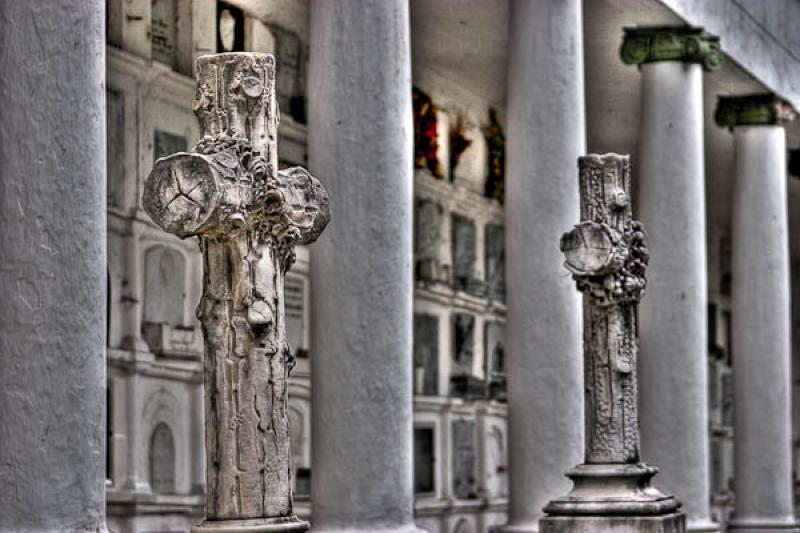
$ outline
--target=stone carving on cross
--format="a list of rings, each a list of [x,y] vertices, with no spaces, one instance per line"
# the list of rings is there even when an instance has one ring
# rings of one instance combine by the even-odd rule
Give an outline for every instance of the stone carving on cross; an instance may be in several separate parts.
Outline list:
[[[685,515],[679,511],[680,501],[650,485],[650,480],[659,470],[640,461],[637,365],[638,353],[637,308],[646,288],[646,272],[649,256],[643,225],[632,218],[629,157],[615,154],[591,155],[579,158],[580,221],[572,230],[562,236],[560,245],[566,259],[565,264],[583,295],[584,322],[585,450],[584,462],[566,473],[575,485],[571,492],[548,503],[544,510],[548,515],[541,522],[543,533],[605,531],[612,529],[622,532],[637,531],[680,533],[685,530]]]
[[[291,486],[291,454],[287,408],[287,378],[295,360],[286,338],[283,279],[294,260],[294,244],[314,242],[330,219],[327,192],[303,167],[278,170],[277,135],[279,116],[275,93],[275,62],[271,54],[231,53],[198,57],[195,66],[198,90],[193,105],[203,133],[192,153],[178,153],[159,159],[144,184],[143,207],[160,228],[181,238],[197,237],[204,261],[203,295],[197,309],[205,340],[204,368],[207,484],[206,521],[192,529],[196,533],[232,531],[306,531],[309,525],[294,515]]]

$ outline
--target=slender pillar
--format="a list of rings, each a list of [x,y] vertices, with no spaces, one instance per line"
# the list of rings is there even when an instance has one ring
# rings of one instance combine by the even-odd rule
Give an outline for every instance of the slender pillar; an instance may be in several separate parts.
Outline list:
[[[106,291],[106,149],[104,116],[105,56],[104,4],[102,0],[43,0],[35,2],[0,0],[0,150],[0,325],[0,531],[50,532],[54,531],[105,532],[106,383],[105,379]]]
[[[275,94],[275,58],[269,54],[232,53],[201,56],[194,62],[198,88],[193,105],[204,135],[191,153],[178,153],[159,159],[145,182],[142,205],[151,218],[164,230],[182,238],[197,237],[204,263],[203,294],[197,310],[205,341],[204,365],[206,462],[206,520],[191,530],[195,533],[250,532],[304,532],[309,526],[293,513],[287,379],[295,360],[287,341],[284,305],[284,276],[295,260],[294,244],[314,242],[329,221],[327,195],[319,182],[300,167],[277,170],[278,115]]]
[[[640,307],[642,454],[661,468],[659,485],[682,500],[687,515],[689,531],[719,531],[710,518],[707,367],[707,282],[702,71],[717,68],[721,59],[718,39],[703,32],[701,28],[682,27],[666,28],[626,28],[621,53],[624,63],[639,64],[642,74],[639,148],[640,152],[639,211],[641,220],[651,231],[649,242],[651,254],[648,296]]]
[[[789,236],[787,202],[786,137],[783,122],[794,117],[791,107],[771,94],[720,98],[716,116],[718,124],[732,128],[735,136],[736,170],[733,186],[732,259],[732,338],[734,382],[735,436],[735,514],[729,530],[745,532],[800,532],[794,517],[791,436],[791,385]]]
[[[318,532],[414,532],[412,473],[412,185],[412,119],[410,61],[409,6],[406,0],[312,0],[309,81],[309,165],[330,186],[333,222],[325,238],[311,249],[312,306],[312,477],[313,531]]]
[[[147,493],[151,491],[145,472],[144,459],[146,455],[146,446],[141,445],[149,437],[142,434],[141,428],[142,410],[141,387],[139,376],[134,370],[126,381],[126,477],[123,489],[138,493]]]
[[[506,170],[506,262],[508,291],[507,300],[509,439],[509,518],[503,532],[538,532],[538,522],[548,501],[568,491],[570,484],[562,473],[581,459],[583,447],[583,388],[581,353],[581,302],[568,276],[564,276],[563,259],[556,236],[574,224],[579,215],[578,183],[574,177],[577,158],[585,152],[582,20],[581,0],[512,0],[510,7]]]

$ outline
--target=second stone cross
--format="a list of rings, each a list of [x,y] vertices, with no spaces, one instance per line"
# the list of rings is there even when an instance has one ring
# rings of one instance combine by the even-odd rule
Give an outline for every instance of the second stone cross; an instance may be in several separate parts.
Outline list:
[[[317,180],[299,166],[279,172],[277,152],[278,111],[275,94],[275,62],[271,54],[233,53],[202,56],[196,60],[197,92],[193,105],[204,135],[191,153],[178,153],[158,160],[144,185],[143,206],[159,227],[182,238],[197,237],[204,261],[203,294],[197,310],[205,341],[204,376],[206,440],[206,521],[192,529],[194,533],[229,532],[299,532],[308,530],[308,524],[294,516],[291,486],[291,453],[287,412],[287,379],[294,360],[286,338],[284,303],[284,275],[294,261],[294,244],[314,242],[329,221],[328,195]]]
[[[551,501],[544,510],[548,515],[540,521],[541,533],[588,533],[604,531],[619,533],[683,533],[685,529],[685,514],[679,511],[680,501],[649,484],[659,469],[640,462],[637,367],[638,353],[637,308],[646,286],[645,273],[649,258],[643,226],[632,218],[629,157],[615,154],[592,155],[579,158],[580,223],[562,237],[561,247],[566,259],[565,264],[584,296],[585,460],[566,474],[575,484],[569,494]]]

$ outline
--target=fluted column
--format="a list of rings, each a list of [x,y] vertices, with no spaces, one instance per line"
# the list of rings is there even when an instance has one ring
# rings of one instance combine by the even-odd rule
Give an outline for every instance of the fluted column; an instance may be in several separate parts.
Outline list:
[[[412,179],[412,125],[409,6],[406,0],[312,0],[309,84],[309,164],[330,190],[332,222],[323,240],[311,247],[312,301],[312,499],[313,505],[312,532],[414,532],[412,472]]]
[[[564,275],[563,258],[557,238],[579,218],[578,182],[575,178],[578,158],[585,150],[582,20],[581,0],[515,0],[510,3],[510,22],[506,170],[506,260],[508,292],[507,301],[509,437],[509,518],[503,532],[535,532],[547,501],[566,493],[571,485],[563,473],[581,460],[583,447],[583,401],[581,349],[581,305],[570,279]]]
[[[642,454],[660,468],[659,485],[682,500],[687,515],[689,531],[717,531],[718,527],[710,520],[707,366],[707,282],[702,71],[717,68],[721,59],[718,39],[703,32],[701,28],[681,27],[627,28],[621,53],[624,63],[638,64],[642,75],[639,144],[639,216],[649,230],[651,255],[648,294],[640,308],[640,370]]]
[[[106,384],[106,148],[104,119],[105,53],[104,2],[100,0],[41,0],[34,2],[0,0],[0,195],[0,372],[0,531],[35,533],[65,531],[98,533],[105,531]]]
[[[716,116],[718,124],[733,129],[735,140],[735,174],[733,180],[732,247],[732,337],[734,380],[735,440],[735,514],[729,530],[745,532],[799,532],[794,516],[791,439],[791,382],[789,236],[787,204],[786,137],[783,123],[794,116],[791,107],[773,96],[767,94],[720,98]]]

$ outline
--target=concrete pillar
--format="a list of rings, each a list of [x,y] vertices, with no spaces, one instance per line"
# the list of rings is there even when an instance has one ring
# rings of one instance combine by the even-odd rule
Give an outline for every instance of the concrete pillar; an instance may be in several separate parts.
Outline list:
[[[312,0],[309,81],[309,166],[329,189],[332,220],[324,238],[311,247],[312,399],[312,531],[414,532],[412,473],[412,125],[409,6],[404,0]]]
[[[770,94],[721,98],[717,112],[718,123],[733,128],[735,137],[736,169],[733,186],[732,227],[732,338],[734,381],[735,443],[735,514],[729,530],[745,532],[800,531],[794,518],[791,439],[791,382],[789,237],[787,203],[786,137],[782,121],[793,114],[789,106]]]
[[[43,0],[35,2],[0,0],[0,141],[0,361],[0,531],[50,532],[54,531],[105,532],[106,385],[105,381],[106,289],[106,215],[105,62],[104,2],[100,0]]]
[[[674,494],[683,502],[689,531],[719,531],[710,518],[707,365],[707,282],[702,70],[716,68],[720,61],[718,40],[697,28],[627,28],[621,52],[623,61],[640,65],[642,75],[639,146],[639,217],[649,232],[650,262],[647,295],[640,308],[640,387],[642,456],[661,469],[658,483],[667,492]]]
[[[513,0],[510,5],[510,24],[506,169],[506,237],[507,307],[509,435],[509,518],[503,532],[538,532],[538,522],[548,501],[568,491],[571,485],[563,473],[581,461],[583,448],[583,390],[581,344],[581,303],[570,277],[565,275],[558,238],[572,227],[579,216],[578,182],[575,178],[578,157],[585,153],[585,132],[582,17],[581,0]]]

